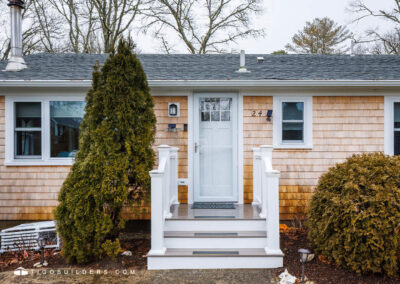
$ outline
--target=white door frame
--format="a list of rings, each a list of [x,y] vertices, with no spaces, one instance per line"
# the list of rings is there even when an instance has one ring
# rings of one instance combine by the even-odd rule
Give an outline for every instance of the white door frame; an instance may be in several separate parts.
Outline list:
[[[196,201],[229,201],[242,203],[243,195],[241,191],[243,187],[243,183],[239,179],[243,176],[240,165],[242,164],[242,155],[238,154],[242,147],[240,131],[240,125],[242,121],[241,117],[242,101],[242,97],[237,93],[231,92],[227,93],[211,92],[194,92],[191,100],[190,101],[192,108],[192,117],[189,121],[193,122],[189,124],[193,130],[189,138],[189,157],[193,161],[192,168],[193,168],[192,199],[189,195],[189,203]],[[199,199],[198,193],[199,187],[199,155],[194,150],[195,143],[199,143],[199,125],[200,121],[199,106],[199,97],[232,97],[235,102],[232,106],[231,110],[233,115],[232,125],[233,137],[236,137],[233,142],[233,179],[233,195],[231,199],[226,199],[222,200],[217,198],[213,200]]]

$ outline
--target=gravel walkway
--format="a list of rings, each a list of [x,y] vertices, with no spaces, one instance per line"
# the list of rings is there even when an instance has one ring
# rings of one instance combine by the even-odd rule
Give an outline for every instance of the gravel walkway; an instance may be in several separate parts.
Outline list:
[[[234,283],[249,283],[253,284],[260,283],[278,283],[277,279],[274,279],[274,270],[263,269],[213,270],[190,270],[150,271],[144,270],[132,271],[108,271],[107,274],[96,274],[96,271],[93,271],[93,275],[89,275],[89,271],[86,271],[86,275],[82,275],[82,271],[75,271],[67,270],[57,269],[55,270],[28,270],[29,274],[25,276],[15,276],[12,271],[0,273],[0,283],[55,283],[59,284],[64,283],[102,283],[100,284],[116,283],[120,284],[127,283],[163,283],[203,283],[211,284]]]

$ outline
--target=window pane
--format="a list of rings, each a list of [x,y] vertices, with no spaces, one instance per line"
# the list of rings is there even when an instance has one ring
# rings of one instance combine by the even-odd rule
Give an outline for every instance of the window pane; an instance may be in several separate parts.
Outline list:
[[[230,111],[222,111],[221,114],[221,121],[230,121]]]
[[[15,146],[16,144],[15,155],[18,156],[41,156],[41,131],[16,131],[15,134]]]
[[[394,103],[394,128],[400,128],[400,103]]]
[[[218,111],[212,111],[211,114],[211,120],[214,121],[220,121],[220,112]]]
[[[284,124],[283,122],[282,133],[282,140],[285,141],[303,141],[303,123],[291,123],[285,122]]]
[[[303,115],[304,103],[302,102],[283,102],[282,104],[283,116],[283,120],[303,120]]]
[[[210,121],[210,112],[202,112],[201,115],[201,121]]]
[[[83,119],[85,102],[72,102],[70,101],[66,102],[58,101],[56,102],[50,102],[51,137],[51,157],[74,157],[79,145],[79,129],[82,119]]]
[[[394,138],[394,154],[396,155],[400,155],[400,131],[395,131]]]
[[[39,102],[16,102],[15,105],[16,123],[16,127],[19,128],[32,128],[41,127],[41,103]]]
[[[231,103],[232,99],[230,98],[222,98],[224,99],[220,99],[220,106],[221,110],[230,110],[231,107]]]

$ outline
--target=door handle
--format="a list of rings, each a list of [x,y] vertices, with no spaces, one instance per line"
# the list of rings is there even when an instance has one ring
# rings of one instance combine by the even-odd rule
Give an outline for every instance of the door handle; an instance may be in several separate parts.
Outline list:
[[[195,144],[195,153],[197,153],[198,145],[197,141]]]

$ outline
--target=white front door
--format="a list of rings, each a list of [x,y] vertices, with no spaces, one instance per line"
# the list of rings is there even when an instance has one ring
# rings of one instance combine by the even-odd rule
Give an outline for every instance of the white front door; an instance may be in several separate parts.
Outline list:
[[[238,195],[237,180],[238,176],[237,149],[238,140],[237,131],[237,116],[238,110],[237,95],[233,94],[195,94],[194,99],[194,202],[220,202],[229,201],[234,202],[238,201]]]

